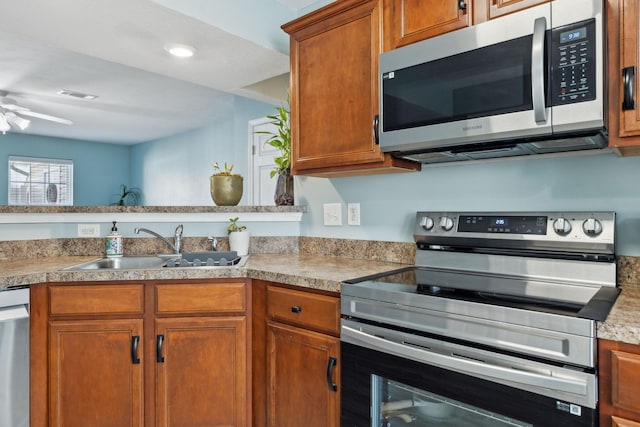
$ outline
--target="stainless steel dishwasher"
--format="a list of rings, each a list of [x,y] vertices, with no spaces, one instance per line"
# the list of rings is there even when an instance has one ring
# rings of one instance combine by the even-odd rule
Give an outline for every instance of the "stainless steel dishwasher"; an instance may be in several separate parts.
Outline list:
[[[0,291],[0,427],[29,427],[29,302],[30,292],[28,288],[21,288],[9,290]]]

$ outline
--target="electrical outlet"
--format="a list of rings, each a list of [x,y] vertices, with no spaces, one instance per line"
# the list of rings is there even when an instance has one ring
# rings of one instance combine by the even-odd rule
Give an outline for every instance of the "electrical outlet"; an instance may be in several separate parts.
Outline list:
[[[329,203],[323,205],[324,210],[323,214],[324,224],[326,226],[342,226],[342,203]]]
[[[98,224],[78,224],[77,229],[78,227],[78,237],[100,237],[100,225]]]
[[[361,225],[360,224],[360,204],[358,203],[348,203],[347,207],[347,211],[348,225],[357,226]]]

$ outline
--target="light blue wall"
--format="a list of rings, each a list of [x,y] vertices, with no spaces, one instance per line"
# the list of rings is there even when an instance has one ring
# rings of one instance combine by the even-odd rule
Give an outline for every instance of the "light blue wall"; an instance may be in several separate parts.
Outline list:
[[[212,163],[234,163],[234,171],[246,177],[248,170],[248,121],[273,113],[274,109],[272,105],[236,96],[226,117],[220,117],[206,127],[182,134],[131,146],[131,185],[142,189],[144,205],[170,205],[175,206],[192,205],[213,206],[209,188],[209,177],[213,172]],[[246,192],[239,204],[247,205]]]
[[[614,154],[602,154],[539,158],[521,158],[437,166],[426,166],[422,172],[347,178],[328,179],[305,177],[296,177],[297,202],[308,206],[309,212],[303,216],[302,235],[328,237],[411,242],[413,221],[418,210],[515,211],[520,210],[531,211],[542,210],[613,211],[617,212],[617,252],[622,255],[640,256],[640,157],[621,158]],[[346,203],[353,202],[361,203],[361,226],[323,226],[323,203],[343,202],[343,224],[347,224]]]
[[[74,205],[78,206],[89,205],[108,205],[117,201],[121,183],[129,186],[129,146],[107,144],[13,133],[8,133],[0,136],[0,204],[8,204],[8,156],[13,155],[22,156],[51,158],[72,160],[74,164]]]

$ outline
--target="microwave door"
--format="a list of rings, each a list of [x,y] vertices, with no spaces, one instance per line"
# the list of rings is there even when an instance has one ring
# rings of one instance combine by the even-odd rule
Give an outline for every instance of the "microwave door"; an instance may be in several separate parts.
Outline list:
[[[545,59],[545,32],[550,22],[548,4],[516,14],[430,39],[382,54],[380,58],[381,122],[381,147],[383,151],[413,150],[466,144],[473,142],[508,140],[517,137],[537,137],[551,134],[550,111],[545,98],[547,83],[547,71]],[[442,56],[444,51],[455,54]]]

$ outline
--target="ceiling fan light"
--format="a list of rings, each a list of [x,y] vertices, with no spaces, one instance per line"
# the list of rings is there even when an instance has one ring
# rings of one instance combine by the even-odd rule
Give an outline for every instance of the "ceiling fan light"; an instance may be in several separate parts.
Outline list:
[[[30,124],[30,120],[20,117],[13,113],[7,113],[5,114],[7,121],[8,121],[17,126],[23,131],[28,128]]]
[[[10,126],[6,117],[3,113],[0,113],[0,131],[3,134],[10,130]]]
[[[195,54],[196,50],[194,47],[185,44],[169,43],[164,46],[164,50],[174,56],[181,58],[187,58],[191,57]]]

